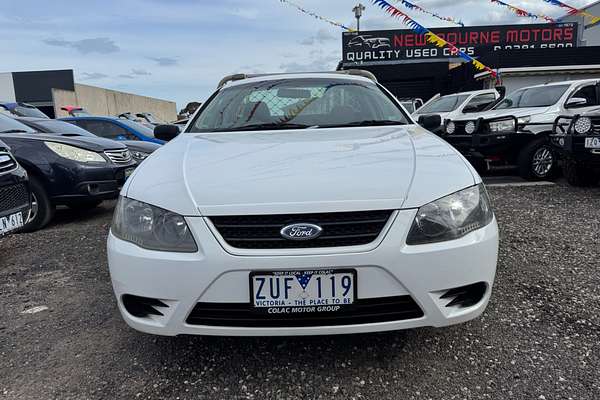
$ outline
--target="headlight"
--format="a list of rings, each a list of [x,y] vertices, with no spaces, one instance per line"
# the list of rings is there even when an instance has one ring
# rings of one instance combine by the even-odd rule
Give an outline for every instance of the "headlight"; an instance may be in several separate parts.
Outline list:
[[[439,242],[457,239],[487,225],[492,221],[493,217],[489,198],[483,184],[480,184],[460,191],[423,206],[418,211],[407,238],[407,244],[414,245]]]
[[[61,157],[75,161],[82,162],[100,162],[105,163],[106,161],[100,154],[73,146],[68,145],[54,142],[44,142],[47,147],[55,153]]]
[[[147,158],[150,154],[148,153],[137,151],[132,151],[131,153],[133,158],[137,161],[140,162]]]
[[[522,125],[524,124],[528,124],[531,120],[531,116],[523,116],[518,118],[518,124]]]
[[[198,250],[195,242],[184,218],[180,215],[145,203],[123,197],[120,198],[115,210],[111,231],[116,237],[135,244],[145,249],[161,251],[193,253]]]
[[[490,122],[488,123],[489,129],[492,132],[506,132],[515,131],[515,120],[511,118],[511,119]]]
[[[476,126],[475,122],[473,121],[469,121],[465,126],[465,131],[467,134],[471,134],[475,132]]]
[[[450,121],[446,124],[446,133],[451,134],[452,134],[455,132],[456,128],[456,126],[454,122]]]
[[[591,131],[593,127],[592,122],[592,120],[588,117],[581,117],[576,120],[576,121],[574,125],[574,129],[576,133],[581,134],[585,134]]]

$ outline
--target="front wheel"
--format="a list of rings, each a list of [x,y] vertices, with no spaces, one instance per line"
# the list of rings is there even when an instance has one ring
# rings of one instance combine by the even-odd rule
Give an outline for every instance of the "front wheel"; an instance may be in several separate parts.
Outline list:
[[[31,189],[32,197],[31,213],[27,222],[20,232],[33,232],[44,227],[49,223],[53,216],[55,211],[55,207],[50,200],[43,185],[40,180],[33,176],[30,176],[29,183]]]
[[[519,175],[525,179],[532,180],[539,180],[550,179],[555,176],[557,167],[557,158],[551,146],[545,138],[540,138],[528,144],[520,153],[518,159]]]
[[[563,167],[563,173],[568,183],[573,186],[588,186],[594,184],[598,179],[598,178],[591,169],[587,168],[583,165],[578,164],[572,160],[565,160]]]

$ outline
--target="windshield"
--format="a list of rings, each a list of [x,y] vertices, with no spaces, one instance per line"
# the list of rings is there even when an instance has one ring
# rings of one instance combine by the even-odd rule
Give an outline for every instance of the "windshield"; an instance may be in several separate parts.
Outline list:
[[[513,92],[500,102],[494,109],[511,109],[518,108],[541,107],[547,107],[553,105],[560,99],[570,86],[568,85],[553,85],[549,86],[544,86],[520,89]]]
[[[66,122],[55,120],[47,119],[49,120],[37,120],[33,123],[42,127],[46,131],[50,133],[56,133],[76,135],[87,136],[96,136],[91,133],[73,124]]]
[[[238,85],[221,90],[211,101],[191,125],[190,132],[205,132],[235,130],[313,128],[367,125],[408,124],[408,119],[397,105],[374,83],[345,79],[309,78],[311,79],[289,79],[271,80]]]
[[[127,119],[119,119],[119,122],[129,127],[145,136],[154,138],[154,135],[153,130],[149,128],[146,126],[134,121]]]
[[[470,95],[451,95],[449,96],[444,96],[440,97],[429,104],[419,109],[419,114],[431,113],[440,112],[450,112],[455,110],[459,108],[459,106],[465,102]]]
[[[15,107],[15,114],[25,117],[44,118],[48,118],[48,116],[35,107],[33,106],[28,105],[24,104],[20,104]]]
[[[17,121],[10,117],[0,113],[0,133],[35,133],[36,131],[28,126],[21,123],[21,122]]]

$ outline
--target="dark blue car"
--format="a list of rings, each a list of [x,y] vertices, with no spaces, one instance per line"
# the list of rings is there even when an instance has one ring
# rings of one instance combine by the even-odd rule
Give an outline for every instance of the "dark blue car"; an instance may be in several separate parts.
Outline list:
[[[61,118],[61,120],[74,124],[100,137],[116,140],[137,140],[161,144],[166,142],[155,138],[152,129],[139,123],[127,119],[123,119],[115,117],[101,116],[83,116],[79,117],[71,117]]]

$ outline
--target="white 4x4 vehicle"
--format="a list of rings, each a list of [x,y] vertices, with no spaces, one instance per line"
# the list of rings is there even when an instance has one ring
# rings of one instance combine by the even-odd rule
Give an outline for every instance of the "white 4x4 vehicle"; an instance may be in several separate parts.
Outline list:
[[[290,74],[248,77],[241,75],[226,81],[192,118],[184,132],[144,161],[123,187],[108,240],[108,254],[111,277],[121,313],[128,324],[137,330],[162,335],[193,334],[218,335],[310,335],[372,332],[426,326],[445,326],[473,319],[484,311],[492,291],[498,252],[498,228],[480,177],[462,156],[441,139],[415,124],[389,92],[359,71],[340,73]],[[179,133],[176,126],[159,126],[155,130],[156,136],[167,140]]]
[[[497,166],[517,166],[521,176],[528,179],[544,179],[551,178],[556,170],[557,158],[549,139],[556,117],[581,114],[598,107],[600,103],[600,79],[583,80],[558,82],[522,88],[511,93],[489,111],[454,119],[446,124],[443,137],[477,165],[485,164],[488,169]]]
[[[464,117],[473,113],[480,112],[495,102],[501,95],[494,89],[481,90],[465,92],[435,97],[431,99],[413,113],[412,117],[416,120],[423,116],[435,115],[439,115],[442,121],[450,120]],[[439,133],[443,128],[443,124],[437,129],[432,130],[435,133]]]

